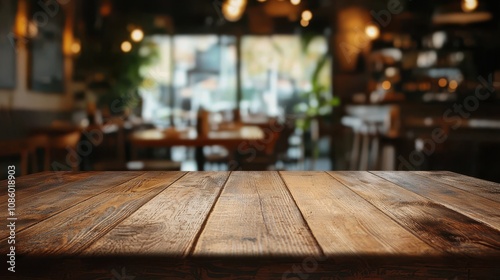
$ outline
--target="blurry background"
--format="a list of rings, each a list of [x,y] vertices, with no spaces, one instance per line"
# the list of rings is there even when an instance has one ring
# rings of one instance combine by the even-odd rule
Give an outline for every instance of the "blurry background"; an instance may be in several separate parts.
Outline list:
[[[265,130],[272,123],[286,124],[287,129],[279,129],[279,139],[267,149],[265,169],[368,170],[449,170],[500,182],[500,97],[498,93],[500,82],[500,2],[492,0],[445,0],[441,1],[377,0],[336,1],[332,0],[170,0],[119,1],[115,0],[1,0],[0,5],[0,112],[1,150],[0,157],[1,167],[15,162],[25,174],[43,170],[98,170],[129,169],[134,156],[132,136],[135,132],[153,129],[165,131],[195,127],[201,111],[207,111],[207,120],[214,130],[232,124],[257,126]],[[172,147],[157,147],[139,150],[140,157],[150,160],[168,160],[171,164],[152,169],[196,170],[197,152],[190,146],[176,145]],[[205,170],[229,169],[232,151],[217,147],[204,147]],[[90,140],[89,133],[98,136],[89,146],[81,142]],[[73,143],[68,138],[75,130],[79,132]]]

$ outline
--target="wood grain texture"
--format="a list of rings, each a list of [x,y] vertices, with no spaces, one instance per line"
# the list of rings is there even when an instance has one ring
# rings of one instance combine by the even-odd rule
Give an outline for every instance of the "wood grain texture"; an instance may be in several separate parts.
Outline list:
[[[122,255],[145,256],[158,255],[174,257],[186,256],[189,252],[209,213],[229,176],[229,172],[200,172],[196,173],[189,173],[185,176],[160,193],[104,236],[84,251],[82,255]]]
[[[277,172],[233,172],[230,177],[209,218],[199,238],[192,256],[266,256],[270,257],[285,256],[322,256],[321,250],[309,230],[283,182]]]
[[[368,172],[358,172],[339,171],[328,173],[364,198],[425,242],[435,248],[456,256],[464,255],[473,257],[500,256],[500,232],[482,223],[432,201]]]
[[[282,177],[318,242],[327,256],[345,255],[372,256],[403,256],[416,257],[420,255],[437,256],[442,253],[426,244],[371,204],[333,178],[325,172],[281,172]]]
[[[39,183],[47,180],[53,176],[51,172],[41,172],[37,173],[31,174],[28,176],[22,176],[16,177],[16,188],[19,190],[40,185]],[[7,180],[1,180],[0,183],[3,187],[7,185]],[[3,196],[6,194],[2,193],[1,195]]]
[[[93,172],[85,173],[69,171],[53,172],[46,171],[46,172],[37,173],[29,176],[24,176],[16,178],[16,195],[22,197],[37,197],[41,192],[55,188],[61,188],[66,184],[87,178],[99,173],[97,172]],[[0,206],[1,208],[4,204],[7,197],[7,192],[2,192],[0,196]],[[3,186],[7,186],[7,181],[2,181]]]
[[[416,171],[411,173],[413,173],[437,180],[473,194],[481,196],[488,199],[500,202],[500,184],[498,183],[487,181],[472,177],[459,174],[453,172],[445,171]]]
[[[477,218],[472,218],[475,210],[485,215],[498,209],[495,184],[444,172],[434,173],[411,172],[375,174],[368,172],[140,172],[86,173],[65,173],[61,184],[46,173],[19,178],[19,219],[28,218],[33,224],[16,231],[16,275],[0,269],[0,279],[205,279],[492,279],[500,275],[500,231]],[[8,252],[6,238],[0,241],[0,252]]]
[[[16,237],[17,251],[19,255],[43,256],[52,255],[59,255],[66,256],[78,254],[89,245],[101,237],[123,220],[172,183],[185,174],[181,172],[149,172],[124,183],[119,184],[96,196],[75,205],[66,205],[68,209],[39,223],[34,225],[27,230],[18,233]]]
[[[428,177],[406,172],[398,172],[374,171],[372,173],[411,191],[431,200],[436,203],[439,203],[464,215],[486,224],[500,231],[500,203],[456,188],[433,178],[432,176]]]
[[[143,172],[131,172],[126,174],[115,172],[94,172],[89,174],[83,173],[68,173],[63,175],[67,179],[62,179],[63,183],[56,186],[58,179],[47,178],[48,183],[35,185],[35,187],[23,189],[16,194],[16,216],[20,218],[16,222],[16,230],[18,233],[28,227],[65,210],[69,207],[76,205],[92,197],[96,196],[112,187],[125,182],[139,176]],[[6,238],[9,234],[9,230],[5,227],[0,228],[0,239]],[[6,220],[8,216],[7,210],[0,212],[0,219]]]

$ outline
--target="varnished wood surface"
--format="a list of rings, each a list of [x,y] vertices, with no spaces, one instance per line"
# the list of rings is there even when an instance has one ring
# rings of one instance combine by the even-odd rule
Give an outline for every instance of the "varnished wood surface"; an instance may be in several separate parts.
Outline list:
[[[9,272],[5,268],[0,273],[0,279],[118,279],[128,276],[138,279],[273,279],[386,279],[497,279],[500,275],[500,185],[450,172],[239,172],[46,172],[18,178],[16,195],[16,274]],[[8,250],[8,230],[5,226],[0,229],[0,248],[4,257]],[[0,218],[7,222],[7,191],[3,187]]]

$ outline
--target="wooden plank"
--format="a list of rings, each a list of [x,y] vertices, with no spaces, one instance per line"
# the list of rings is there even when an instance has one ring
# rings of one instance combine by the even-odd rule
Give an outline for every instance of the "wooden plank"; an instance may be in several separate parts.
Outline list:
[[[149,172],[124,183],[117,185],[100,194],[73,206],[68,205],[68,209],[37,224],[21,232],[16,235],[17,254],[21,255],[36,256],[59,255],[65,256],[78,254],[89,245],[104,235],[131,214],[182,176],[184,172]]]
[[[429,199],[436,203],[439,203],[447,207],[486,224],[500,231],[500,203],[470,193],[453,187],[441,181],[434,179],[432,176],[428,177],[406,172],[393,172],[377,171],[372,173],[396,184],[406,189]]]
[[[354,191],[425,242],[433,247],[457,256],[464,255],[476,257],[500,256],[500,232],[484,224],[423,197],[368,172],[354,172],[339,171],[328,173]]]
[[[45,182],[40,182],[28,191],[33,191],[27,194],[26,192],[16,193],[16,208],[15,215],[20,218],[16,222],[16,229],[17,233],[30,226],[65,210],[69,207],[75,205],[92,197],[96,196],[112,187],[132,179],[142,174],[144,172],[92,172],[90,173],[71,173],[65,174],[65,177],[69,177],[68,182],[57,187],[45,187]],[[9,229],[3,226],[0,230],[0,240],[9,236]],[[9,214],[6,210],[0,213],[0,219],[6,220]],[[49,179],[49,185],[55,183]]]
[[[282,180],[277,172],[233,172],[207,221],[206,225],[202,232],[194,249],[193,256],[235,256],[244,257],[267,256],[284,256],[288,257],[299,256],[323,256],[322,252],[307,226]]]
[[[44,181],[54,176],[50,173],[52,172],[41,172],[33,174],[31,174],[28,176],[22,176],[16,177],[16,189],[21,190],[21,189],[30,187],[34,186],[36,182]],[[0,180],[0,185],[2,186],[6,186],[8,181],[7,179],[5,180]]]
[[[60,188],[67,184],[86,178],[90,175],[95,175],[100,173],[98,172],[88,172],[88,173],[68,171],[54,172],[46,171],[48,172],[44,172],[16,178],[15,187],[16,185],[16,196],[27,197],[37,197],[39,193],[54,188]],[[2,192],[0,196],[0,207],[3,207],[8,196],[6,192]],[[5,180],[0,182],[1,186],[7,186],[7,181]]]
[[[188,174],[159,194],[114,228],[110,232],[94,243],[81,254],[84,255],[102,255],[145,256],[158,255],[175,257],[184,256],[188,254],[201,228],[220,193],[230,173],[226,172],[194,172]]]
[[[416,171],[412,173],[435,179],[437,179],[456,188],[478,195],[497,202],[500,202],[500,184],[476,178],[447,171]]]
[[[374,256],[379,255],[390,256],[394,255],[416,257],[420,255],[433,256],[441,255],[442,253],[423,242],[371,204],[333,178],[325,172],[280,172],[283,178],[311,230],[324,252],[328,256],[345,255]]]

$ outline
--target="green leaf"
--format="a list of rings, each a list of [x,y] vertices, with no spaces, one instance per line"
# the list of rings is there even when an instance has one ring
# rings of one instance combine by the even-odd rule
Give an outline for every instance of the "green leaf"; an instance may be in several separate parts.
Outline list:
[[[317,63],[312,76],[311,79],[314,90],[315,88],[318,92],[320,88],[323,86],[319,85],[319,76],[323,67],[325,66],[329,59],[329,57],[328,53],[326,53],[320,57]]]
[[[333,97],[330,101],[329,99],[329,104],[334,107],[336,107],[340,106],[341,102],[340,103],[340,98],[338,97]]]

